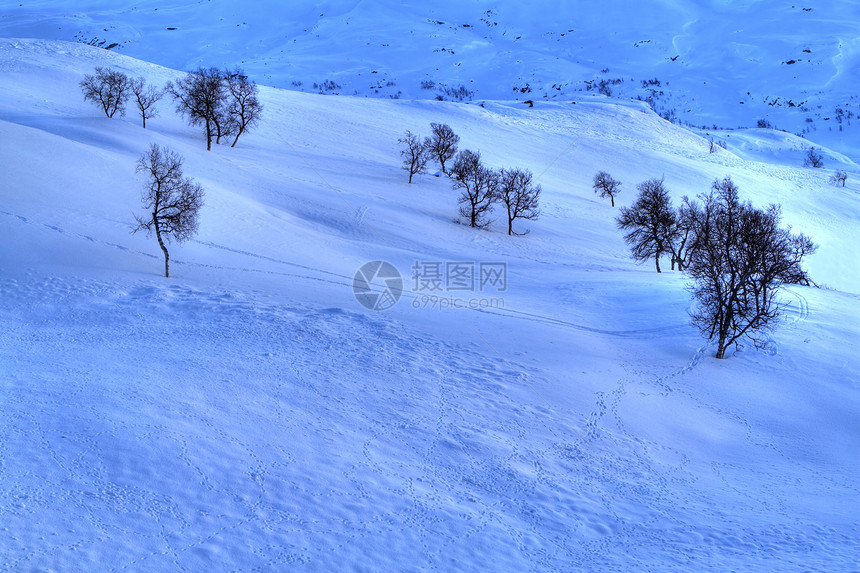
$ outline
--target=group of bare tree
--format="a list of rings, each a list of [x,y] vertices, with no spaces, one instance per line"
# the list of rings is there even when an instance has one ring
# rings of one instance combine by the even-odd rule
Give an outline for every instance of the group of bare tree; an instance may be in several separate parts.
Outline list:
[[[175,82],[168,82],[165,89],[175,100],[177,112],[184,116],[191,126],[203,126],[207,145],[207,150],[211,150],[212,140],[219,145],[222,138],[233,137],[232,147],[236,147],[239,137],[258,123],[261,118],[262,106],[257,97],[258,89],[255,83],[247,77],[241,69],[225,70],[211,68],[199,68]]]
[[[541,192],[541,186],[534,183],[531,171],[519,169],[508,169],[494,170],[482,165],[480,153],[465,150],[458,153],[451,168],[453,188],[461,191],[458,201],[460,205],[459,212],[462,220],[474,228],[486,228],[492,222],[488,216],[497,204],[503,207],[506,218],[508,235],[526,235],[528,230],[519,234],[513,230],[513,224],[516,219],[533,220],[539,218],[539,200]]]
[[[442,173],[451,177],[454,189],[462,191],[458,199],[460,218],[474,228],[486,228],[491,222],[488,217],[496,204],[504,205],[507,222],[508,235],[523,235],[529,232],[518,233],[513,230],[513,222],[518,219],[533,220],[538,218],[541,187],[535,184],[531,172],[519,169],[492,170],[482,164],[480,153],[468,150],[458,151],[457,146],[460,139],[447,124],[431,123],[432,136],[423,139],[409,131],[397,141],[402,144],[403,169],[408,171],[410,185],[415,174],[425,173],[428,162],[432,159],[438,162]]]
[[[219,145],[222,137],[233,137],[231,148],[235,147],[240,137],[261,120],[262,106],[258,99],[258,87],[241,69],[221,70],[214,68],[200,68],[173,82],[168,82],[163,90],[147,84],[144,78],[130,79],[124,72],[97,67],[94,75],[86,75],[80,84],[85,99],[101,106],[107,117],[113,117],[117,114],[125,115],[127,101],[132,97],[140,113],[144,129],[147,120],[156,117],[158,111],[155,105],[165,94],[171,94],[176,104],[176,110],[187,119],[192,126],[204,126],[207,150],[211,150],[212,139]]]
[[[398,142],[404,145],[400,155],[404,158],[402,167],[409,172],[409,181],[410,185],[414,175],[426,172],[427,163],[432,159],[438,161],[441,171],[448,176],[449,172],[446,167],[446,163],[452,159],[457,152],[457,146],[460,139],[447,124],[431,123],[432,137],[427,137],[423,139],[409,131]]]
[[[126,110],[126,105],[130,97],[134,95],[134,101],[141,115],[143,127],[146,128],[146,120],[157,116],[157,109],[153,106],[164,96],[164,90],[160,90],[146,83],[145,79],[141,77],[130,79],[125,73],[96,66],[94,75],[86,75],[80,83],[85,101],[91,101],[101,107],[107,117],[112,118],[118,113],[124,117]]]
[[[779,206],[771,205],[762,210],[740,200],[737,186],[728,177],[714,182],[710,192],[695,199],[684,197],[680,208],[674,209],[662,179],[651,179],[638,185],[639,195],[631,207],[622,207],[616,222],[637,261],[654,260],[658,273],[661,255],[670,255],[673,267],[687,272],[692,280],[691,290],[695,303],[691,316],[694,325],[709,339],[717,342],[717,358],[723,358],[729,346],[738,345],[742,339],[748,339],[760,348],[767,340],[766,331],[775,325],[781,309],[775,298],[780,286],[786,284],[811,285],[811,280],[801,266],[804,257],[814,252],[816,247],[810,238],[802,234],[792,234],[790,227],[780,227],[781,215]]]
[[[257,98],[258,88],[240,69],[226,70],[200,68],[160,89],[147,83],[143,77],[131,79],[121,71],[97,67],[94,74],[85,76],[80,85],[85,101],[91,101],[101,107],[107,117],[125,116],[127,101],[132,98],[140,113],[144,129],[147,120],[157,116],[158,111],[155,105],[165,94],[170,94],[175,101],[177,111],[186,118],[192,126],[204,126],[208,151],[214,139],[217,145],[223,137],[233,137],[231,148],[235,147],[240,137],[261,120],[262,106]],[[167,244],[173,241],[181,244],[197,232],[199,211],[203,205],[204,192],[201,186],[183,175],[181,158],[175,151],[152,144],[149,150],[137,162],[137,171],[148,174],[148,182],[142,196],[143,207],[148,211],[146,216],[136,217],[137,225],[132,232],[145,231],[149,235],[154,234],[164,255],[165,276],[169,278],[169,255]]]

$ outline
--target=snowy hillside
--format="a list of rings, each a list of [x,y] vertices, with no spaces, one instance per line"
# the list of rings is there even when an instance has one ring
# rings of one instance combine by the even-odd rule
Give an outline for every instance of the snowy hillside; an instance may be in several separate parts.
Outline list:
[[[857,254],[860,167],[826,148],[848,174],[847,188],[827,185],[831,170],[804,169],[788,159],[802,145],[793,136],[765,130],[732,132],[727,149],[710,155],[705,138],[658,118],[645,104],[571,96],[563,102],[473,104],[326,96],[264,87],[265,122],[232,149],[221,144],[208,153],[200,133],[175,116],[167,100],[144,131],[135,117],[107,119],[81,98],[78,82],[97,65],[112,66],[160,85],[180,72],[79,43],[0,39],[0,221],[5,234],[0,259],[0,571],[395,571],[851,571],[858,561],[858,457],[860,265]],[[754,204],[782,203],[785,221],[821,245],[807,266],[822,289],[795,287],[785,290],[786,316],[768,351],[744,350],[721,362],[689,324],[685,276],[633,264],[613,220],[618,211],[592,193],[591,178],[602,168],[624,182],[618,204],[631,204],[636,183],[663,175],[674,199],[706,191],[715,178],[730,175]],[[427,136],[431,121],[447,123],[492,166],[530,168],[543,186],[542,214],[525,237],[507,237],[499,221],[482,233],[456,223],[456,195],[445,178],[422,175],[410,186],[399,164],[397,139],[408,129]],[[208,192],[197,239],[172,250],[172,279],[161,278],[161,255],[155,240],[131,234],[144,180],[134,172],[135,162],[153,141],[185,156],[185,171]],[[506,264],[508,284],[463,293],[491,309],[444,309],[413,288],[412,268],[418,261]],[[404,277],[404,296],[390,311],[366,311],[352,294],[355,270],[373,260],[390,261]]]
[[[814,140],[858,159],[860,146],[860,8],[855,0],[800,4],[791,0],[739,2],[689,0],[632,3],[627,0],[605,0],[600,3],[438,0],[433,2],[336,0],[304,2],[213,0],[165,4],[160,1],[101,0],[82,3],[64,1],[8,3],[0,8],[0,37],[23,37],[88,42],[185,72],[198,66],[242,66],[261,84],[303,91],[417,99],[466,97],[475,101],[506,99],[564,101],[587,93],[647,99],[657,112],[694,125],[721,130],[756,126],[759,120],[794,134],[807,134]]]

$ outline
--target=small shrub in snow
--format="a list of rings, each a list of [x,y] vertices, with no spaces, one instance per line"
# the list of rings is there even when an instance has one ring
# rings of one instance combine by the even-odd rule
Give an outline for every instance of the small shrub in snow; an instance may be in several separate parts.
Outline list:
[[[804,163],[804,167],[820,168],[823,167],[823,158],[822,154],[816,151],[814,147],[810,147],[805,156]]]
[[[443,94],[457,101],[463,102],[464,101],[471,101],[475,92],[468,90],[465,86],[461,85],[456,88],[445,87],[443,90]],[[438,99],[445,99],[440,96]]]
[[[847,180],[847,174],[845,171],[837,170],[831,177],[829,181],[833,185],[845,187]]]
[[[313,88],[319,90],[319,93],[329,92],[338,90],[342,89],[342,86],[333,81],[329,80],[326,80],[319,84],[317,83],[313,83]]]
[[[709,146],[709,153],[712,154],[717,152],[718,148],[726,149],[727,145],[725,141],[721,140],[715,140],[712,136],[708,135],[707,139]]]

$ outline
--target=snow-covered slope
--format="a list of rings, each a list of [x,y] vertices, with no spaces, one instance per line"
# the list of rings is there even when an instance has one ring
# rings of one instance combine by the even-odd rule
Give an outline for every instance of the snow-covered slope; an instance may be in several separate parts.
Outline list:
[[[604,0],[598,5],[580,2],[523,2],[519,0],[477,0],[395,1],[329,0],[306,2],[212,0],[166,4],[162,1],[99,0],[82,3],[65,1],[9,3],[0,7],[0,37],[26,37],[90,42],[182,71],[202,66],[242,66],[261,84],[305,91],[419,99],[453,98],[446,90],[465,89],[475,101],[498,99],[566,100],[586,93],[611,92],[614,97],[649,99],[657,111],[697,126],[726,128],[753,127],[761,120],[792,133],[800,133],[855,158],[860,157],[860,100],[855,90],[860,80],[860,10],[855,0],[842,0],[806,5],[790,1],[727,2],[723,0],[691,0],[632,3],[628,0]]]
[[[845,571],[857,563],[858,387],[858,229],[860,169],[846,157],[847,188],[828,186],[826,170],[805,170],[781,159],[796,142],[758,131],[732,134],[727,151],[709,154],[706,139],[662,120],[641,104],[604,101],[468,104],[336,97],[264,88],[265,122],[232,149],[220,145],[207,153],[200,135],[160,103],[162,114],[142,130],[134,117],[107,119],[81,100],[77,82],[96,65],[110,65],[161,84],[179,73],[74,42],[1,40],[0,93],[0,219],[5,236],[0,252],[0,562],[3,571],[396,570],[624,571],[642,570]],[[637,182],[662,175],[674,198],[705,191],[714,178],[730,175],[756,205],[780,202],[786,220],[821,244],[808,266],[814,278],[831,289],[787,288],[785,321],[768,352],[744,350],[721,362],[688,323],[684,276],[633,265],[613,222],[616,211],[593,195],[589,180],[602,168],[624,182],[619,204],[630,204]],[[445,179],[426,175],[407,186],[395,141],[407,129],[427,135],[430,121],[447,123],[492,166],[529,168],[541,179],[543,214],[526,237],[508,238],[497,224],[484,233],[454,223],[457,196]],[[198,238],[172,250],[173,279],[161,278],[160,250],[152,239],[130,234],[143,180],[134,173],[134,163],[152,141],[172,147],[185,157],[185,171],[208,191]],[[465,294],[496,303],[484,310],[444,309],[412,290],[411,269],[416,261],[507,263],[507,288]],[[366,311],[352,295],[353,275],[363,262],[389,260],[404,276],[407,291],[395,307],[383,312]]]

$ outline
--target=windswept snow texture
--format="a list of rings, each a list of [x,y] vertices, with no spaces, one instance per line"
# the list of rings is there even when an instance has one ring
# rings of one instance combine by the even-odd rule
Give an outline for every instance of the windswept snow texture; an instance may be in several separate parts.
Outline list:
[[[706,139],[660,119],[643,104],[603,101],[474,104],[337,97],[262,88],[266,120],[232,149],[222,144],[207,152],[199,129],[187,127],[166,100],[144,131],[133,114],[108,120],[81,98],[78,82],[97,65],[115,67],[159,85],[181,73],[101,49],[55,41],[0,40],[0,229],[0,571],[853,571],[858,563],[858,459],[860,264],[857,254],[860,170],[850,159],[824,148],[849,174],[845,189],[826,184],[832,171],[805,169],[786,159],[801,152],[794,136],[759,130],[732,133],[728,149],[709,154]],[[613,220],[618,211],[592,193],[591,178],[602,169],[623,182],[619,205],[631,204],[636,183],[662,175],[674,199],[707,191],[714,178],[730,175],[754,204],[782,203],[785,221],[821,244],[807,266],[823,288],[786,288],[784,321],[766,352],[747,348],[720,362],[688,322],[689,298],[682,275],[633,264]],[[444,177],[420,176],[408,186],[396,139],[408,129],[427,136],[431,120],[449,124],[490,166],[530,168],[543,187],[542,214],[526,237],[508,237],[500,220],[483,233],[455,223],[457,195]],[[171,245],[172,279],[161,278],[161,253],[154,239],[130,234],[144,182],[134,163],[153,141],[185,156],[185,172],[207,191],[198,237],[183,246]],[[507,263],[507,290],[464,295],[504,299],[486,310],[443,309],[411,289],[415,261]],[[366,311],[352,295],[353,276],[361,264],[386,260],[401,270],[407,292],[385,312]],[[162,10],[158,25],[188,25],[190,12]],[[198,8],[224,18],[225,3],[206,2]],[[45,3],[20,7],[38,16]],[[283,35],[302,33],[284,24]],[[137,3],[139,11],[162,3]]]
[[[467,97],[476,101],[504,99],[563,101],[587,93],[648,100],[660,114],[712,130],[756,126],[759,121],[810,138],[858,159],[860,150],[860,8],[855,0],[798,3],[794,0],[755,1],[685,0],[650,2],[603,0],[598,4],[572,1],[472,0],[399,1],[324,0],[312,2],[269,0],[212,0],[188,2],[96,0],[84,3],[67,1],[9,2],[0,8],[0,37],[22,37],[87,42],[186,72],[199,66],[241,66],[261,84],[322,93],[422,99]]]

